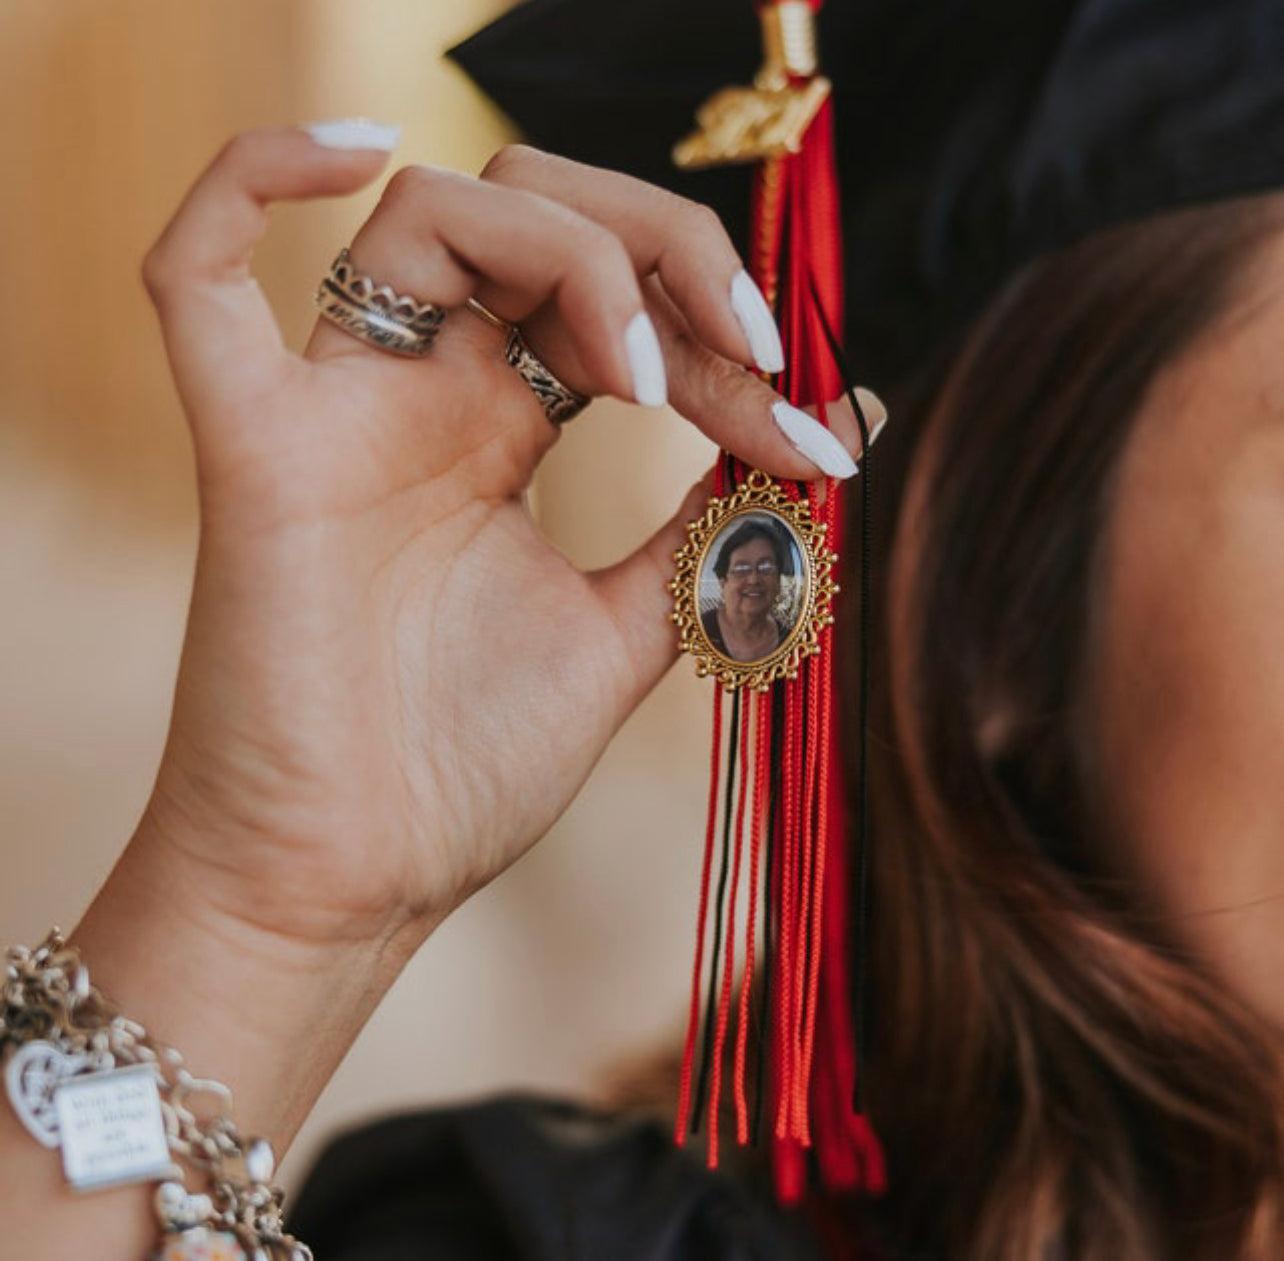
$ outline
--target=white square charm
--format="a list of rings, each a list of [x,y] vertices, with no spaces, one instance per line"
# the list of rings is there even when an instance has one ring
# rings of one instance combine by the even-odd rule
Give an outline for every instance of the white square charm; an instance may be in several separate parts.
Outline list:
[[[127,1182],[155,1180],[173,1174],[174,1167],[167,1142],[155,1073],[149,1066],[141,1065],[110,1071],[77,1075],[62,1082],[56,1090],[55,1101],[65,1174],[75,1189],[90,1190]]]

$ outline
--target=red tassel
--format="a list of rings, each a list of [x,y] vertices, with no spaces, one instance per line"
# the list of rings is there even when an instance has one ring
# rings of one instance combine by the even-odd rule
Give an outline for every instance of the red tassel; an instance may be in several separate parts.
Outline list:
[[[853,1110],[857,1057],[848,958],[851,935],[849,832],[833,744],[837,721],[830,631],[823,631],[821,654],[806,658],[796,679],[745,700],[738,740],[729,738],[724,774],[740,774],[732,834],[730,895],[714,934],[726,941],[726,959],[713,961],[716,1006],[706,1014],[705,1055],[713,1080],[708,1103],[708,1164],[716,1166],[719,1153],[718,1113],[739,953],[744,959],[738,994],[732,1085],[738,1141],[747,1142],[751,1130],[745,1079],[759,930],[775,940],[775,958],[765,961],[771,982],[771,1010],[762,1011],[775,1184],[781,1201],[796,1204],[808,1194],[808,1149],[813,1144],[823,1186],[832,1191],[882,1192],[887,1182],[882,1153],[867,1118]],[[767,299],[781,311],[787,364],[778,386],[794,405],[823,405],[842,391],[845,382],[826,341],[826,326],[841,340],[843,262],[831,103],[826,100],[804,137],[800,153],[761,164],[754,178],[751,269]],[[676,1137],[683,1144],[702,1101],[692,1098],[714,849],[718,828],[724,688],[716,690],[710,793],[688,1032],[684,1052]],[[827,523],[829,546],[840,548],[842,523],[840,486],[806,490],[813,517]],[[736,926],[748,821],[748,894],[743,951],[737,951]],[[762,876],[773,896],[760,921],[757,911],[764,828],[771,827],[770,869]],[[719,461],[715,494],[724,495],[748,474],[738,460]],[[773,727],[780,724],[779,799],[771,800]]]
[[[806,774],[808,789],[801,820],[792,820],[788,830],[804,850],[799,891],[782,899],[782,965],[791,975],[790,991],[780,1010],[792,1038],[784,1042],[776,1073],[781,1104],[773,1153],[777,1194],[784,1203],[798,1203],[807,1195],[807,1148],[813,1141],[821,1182],[828,1191],[882,1193],[887,1183],[882,1151],[867,1118],[853,1110],[852,1095],[858,1069],[848,959],[851,937],[849,840],[845,804],[833,749],[836,715],[832,651],[807,661],[787,711],[795,722],[812,722]],[[831,329],[842,338],[841,225],[833,150],[833,110],[827,102],[809,129],[801,153],[780,163],[776,176],[757,181],[758,197],[778,192],[780,212],[758,208],[754,222],[780,226],[779,251],[767,276],[783,276],[784,331],[789,367],[783,390],[795,405],[822,404],[841,393],[843,379],[827,350],[822,323],[812,298],[813,287]],[[824,504],[813,501],[814,514],[827,523],[832,547],[842,549],[841,488],[830,484]],[[786,882],[797,860],[792,850],[786,855]]]

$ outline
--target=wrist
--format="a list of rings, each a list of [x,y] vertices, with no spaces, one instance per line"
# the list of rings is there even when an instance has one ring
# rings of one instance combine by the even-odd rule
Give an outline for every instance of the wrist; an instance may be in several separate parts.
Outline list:
[[[73,936],[97,986],[127,1015],[143,1024],[155,1038],[179,1050],[193,1074],[221,1081],[233,1091],[236,1118],[244,1133],[262,1133],[282,1153],[359,1031],[425,934],[418,931],[338,933],[328,939],[277,929],[264,898],[247,915],[220,880],[168,831],[157,827],[149,812]]]
[[[355,793],[346,783],[327,782],[320,771],[292,774],[276,770],[271,756],[214,756],[173,734],[135,840],[166,852],[199,887],[218,916],[302,945],[403,946],[409,956],[445,916],[440,897],[409,902],[403,822],[379,807],[381,793],[367,792],[355,806],[349,804]]]
[[[343,795],[304,777],[286,785],[263,782],[274,777],[261,766],[221,765],[217,774],[196,774],[190,768],[202,762],[199,753],[185,749],[164,759],[153,792],[130,848],[160,852],[165,866],[174,868],[199,891],[201,901],[218,920],[250,929],[252,938],[280,942],[311,955],[314,946],[325,956],[336,944],[409,958],[453,907],[449,881],[425,879],[425,871],[407,870],[406,824],[371,807],[347,809]]]
[[[221,1082],[233,1092],[228,1111],[240,1137],[264,1136],[280,1155],[403,962],[402,948],[391,941],[299,941],[228,913],[183,853],[145,826],[141,826],[73,936],[93,984],[121,1015],[142,1026],[130,1038],[178,1051],[192,1076]],[[151,1183],[133,1184],[87,1196],[69,1191],[53,1153],[40,1151],[11,1108],[0,1108],[0,1181],[10,1193],[4,1237],[33,1261],[71,1255],[91,1238],[102,1261],[129,1261],[153,1247],[157,1231]]]

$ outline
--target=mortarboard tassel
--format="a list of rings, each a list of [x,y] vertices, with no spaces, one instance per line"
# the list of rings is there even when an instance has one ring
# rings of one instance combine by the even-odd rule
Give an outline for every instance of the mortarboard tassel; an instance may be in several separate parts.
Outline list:
[[[828,1191],[884,1190],[882,1153],[859,1104],[857,1027],[863,1006],[864,934],[864,755],[862,742],[858,871],[849,871],[846,811],[834,751],[837,715],[832,662],[827,618],[821,618],[818,644],[786,676],[739,690],[720,681],[715,690],[711,786],[688,1030],[675,1135],[682,1144],[707,1114],[709,1164],[719,1162],[719,1118],[733,1002],[737,1011],[731,1087],[739,1142],[756,1141],[764,1116],[770,1128],[777,1195],[786,1203],[799,1203],[808,1192],[808,1148],[814,1149],[822,1183]],[[674,152],[684,166],[756,159],[750,270],[780,317],[787,362],[777,387],[795,406],[822,405],[846,390],[862,426],[863,497],[868,495],[869,435],[841,363],[842,247],[829,84],[816,73],[813,3],[791,0],[760,8],[767,60],[752,89],[729,89],[713,98],[698,114],[702,129]],[[829,547],[840,543],[842,494],[835,483],[780,488],[815,523]],[[757,1082],[751,1115],[747,1078],[759,932],[766,944],[760,999]],[[725,497],[762,478],[725,453],[718,466],[715,496]],[[858,875],[857,986],[850,985],[848,954],[851,938],[850,880]],[[737,910],[743,902],[745,917],[739,992],[735,994]],[[867,665],[862,682],[861,739],[866,719]],[[705,976],[705,942],[712,931],[712,945]],[[867,574],[868,538],[861,539]]]

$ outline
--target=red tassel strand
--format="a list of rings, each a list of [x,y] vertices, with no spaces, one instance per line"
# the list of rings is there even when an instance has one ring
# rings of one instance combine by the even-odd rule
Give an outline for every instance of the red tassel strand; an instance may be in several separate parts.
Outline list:
[[[749,1113],[745,1085],[748,1034],[751,1016],[751,1000],[755,971],[758,889],[765,807],[768,801],[771,701],[770,694],[758,694],[755,702],[757,735],[756,739],[750,857],[750,882],[745,943],[745,959],[740,990],[734,1075],[738,1143],[744,1146],[749,1140]]]
[[[775,1132],[778,1139],[784,1139],[789,1133],[791,1094],[785,1085],[792,1080],[794,1044],[791,1033],[796,1017],[795,956],[797,943],[794,927],[796,923],[798,848],[796,812],[791,808],[799,793],[799,729],[792,697],[786,697],[784,707],[784,768],[782,801],[776,805],[778,825],[783,841],[780,859],[782,893],[778,911],[779,977],[776,1012],[770,1014],[778,1031],[779,1057],[775,1073],[778,1095]]]
[[[720,783],[723,699],[723,687],[718,682],[715,686],[709,801],[698,915],[696,955],[693,972],[688,1026],[682,1064],[679,1102],[675,1136],[678,1145],[684,1145],[690,1121],[692,1081],[694,1073],[694,1053],[699,1024],[699,1014],[712,866],[716,834],[717,808]]]
[[[719,1149],[719,1128],[718,1123],[726,1040],[733,989],[736,956],[735,943],[736,912],[744,844],[744,827],[750,777],[746,772],[750,763],[752,706],[746,704],[741,728],[739,753],[741,769],[736,815],[732,877],[727,908],[726,939],[726,957],[721,990],[718,1003],[712,1062],[712,1087],[709,1105],[708,1163],[710,1168],[717,1168]]]

